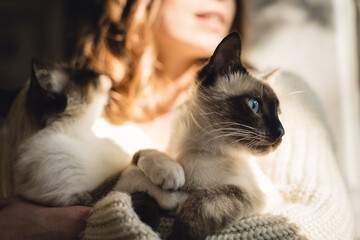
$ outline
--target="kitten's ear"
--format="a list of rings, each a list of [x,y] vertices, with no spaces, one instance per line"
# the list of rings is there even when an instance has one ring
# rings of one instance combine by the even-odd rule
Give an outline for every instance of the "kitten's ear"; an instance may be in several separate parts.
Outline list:
[[[208,72],[211,77],[207,78],[204,83],[206,85],[210,85],[219,77],[227,74],[231,71],[238,71],[246,73],[247,71],[243,66],[241,62],[241,40],[239,35],[237,32],[233,32],[224,38],[217,47],[212,56],[207,67]]]
[[[220,75],[223,75],[227,73],[227,72],[231,70],[231,67],[238,65],[242,66],[240,57],[241,55],[241,42],[239,34],[235,32],[233,32],[223,39],[217,47],[210,61],[214,72]]]

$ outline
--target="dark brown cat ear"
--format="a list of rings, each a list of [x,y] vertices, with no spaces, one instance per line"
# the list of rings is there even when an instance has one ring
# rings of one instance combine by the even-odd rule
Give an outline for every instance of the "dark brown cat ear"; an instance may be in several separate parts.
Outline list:
[[[245,73],[247,72],[244,66],[242,65],[240,57],[241,55],[241,40],[239,35],[237,32],[233,32],[224,38],[217,47],[213,55],[210,59],[209,63],[206,70],[209,76],[205,80],[203,83],[205,85],[210,85],[220,76],[225,75],[232,71],[239,71]]]
[[[246,71],[242,65],[240,55],[241,57],[241,40],[239,35],[237,32],[233,32],[223,39],[217,47],[211,59],[212,67],[215,73],[223,75],[231,71],[233,67],[240,68],[236,70],[242,70]]]

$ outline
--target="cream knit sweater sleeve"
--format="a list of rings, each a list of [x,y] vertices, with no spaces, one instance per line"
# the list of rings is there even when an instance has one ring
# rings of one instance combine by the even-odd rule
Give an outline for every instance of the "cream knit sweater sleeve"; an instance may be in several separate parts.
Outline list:
[[[274,87],[279,97],[282,111],[280,117],[286,132],[281,145],[277,151],[259,160],[259,164],[265,173],[279,189],[285,199],[286,204],[268,216],[260,216],[244,219],[230,227],[208,237],[207,240],[234,239],[298,239],[321,240],[353,240],[353,219],[350,208],[345,187],[337,166],[337,161],[330,132],[327,127],[321,108],[315,95],[304,82],[290,74],[285,73],[274,83]],[[82,239],[165,239],[171,230],[172,219],[163,219],[156,233],[140,221],[132,209],[129,196],[122,193],[112,193],[96,204],[93,209]]]
[[[279,149],[267,158],[262,159],[261,163],[263,170],[279,189],[285,198],[287,203],[284,207],[273,213],[282,215],[299,227],[300,233],[309,239],[348,240],[353,240],[353,219],[345,186],[338,169],[334,143],[319,102],[312,90],[300,79],[288,73],[284,73],[273,86],[279,97],[282,111],[280,118],[284,126],[286,133]]]

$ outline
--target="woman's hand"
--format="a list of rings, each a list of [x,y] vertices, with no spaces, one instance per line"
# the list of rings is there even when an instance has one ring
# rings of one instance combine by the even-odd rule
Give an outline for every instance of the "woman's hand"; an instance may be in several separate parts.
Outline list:
[[[24,239],[31,240],[50,240],[48,239],[57,240],[76,240],[81,232],[86,227],[86,219],[89,213],[90,208],[82,206],[60,207],[46,207],[25,201],[19,198],[12,197],[10,198],[0,199],[0,239],[5,240],[20,240]]]

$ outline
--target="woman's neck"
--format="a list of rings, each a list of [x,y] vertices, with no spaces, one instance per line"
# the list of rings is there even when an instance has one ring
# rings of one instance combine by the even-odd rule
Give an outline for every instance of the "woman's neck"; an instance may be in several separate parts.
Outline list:
[[[176,86],[175,89],[178,89],[179,93],[176,97],[174,107],[176,107],[184,101],[187,96],[188,91],[193,83],[195,79],[195,75],[199,68],[199,63],[198,65],[195,59],[189,60],[191,59],[182,59],[174,54],[170,53],[165,53],[166,57],[163,52],[159,57],[159,59],[161,66],[159,74],[161,78],[170,82]]]
[[[160,70],[160,78],[164,79],[164,82],[168,82],[170,84],[174,84],[177,86],[174,88],[178,90],[178,94],[173,96],[174,102],[172,106],[172,110],[165,114],[160,115],[154,119],[150,121],[143,123],[139,124],[139,125],[145,133],[160,150],[165,150],[170,136],[171,128],[171,123],[174,115],[174,111],[176,107],[182,104],[186,99],[188,95],[189,90],[195,78],[195,74],[197,70],[197,68],[193,61],[179,61],[175,59],[175,56],[166,56],[162,55],[166,61],[159,61],[163,64]]]
[[[165,51],[167,52],[160,52],[159,57],[159,61],[161,65],[160,71],[161,77],[163,77],[169,79],[173,82],[178,82],[180,83],[185,82],[189,82],[193,80],[193,74],[196,68],[196,59],[191,59],[183,57],[181,58],[180,56],[173,52],[169,52]]]

